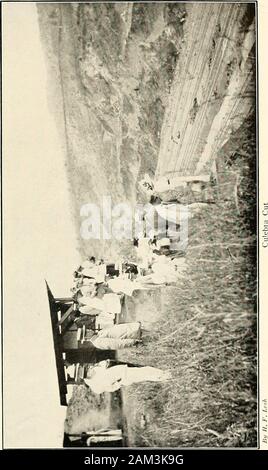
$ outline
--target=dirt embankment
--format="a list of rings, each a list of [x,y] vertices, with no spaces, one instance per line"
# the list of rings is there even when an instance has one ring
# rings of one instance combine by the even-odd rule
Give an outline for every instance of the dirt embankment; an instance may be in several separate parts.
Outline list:
[[[216,157],[218,151],[230,137],[242,124],[254,107],[255,95],[255,30],[254,5],[213,3],[204,5],[194,4],[187,10],[188,14],[185,22],[182,49],[178,59],[161,133],[161,142],[157,170],[158,177],[164,174],[170,177],[174,174],[189,175],[199,174],[211,168],[211,163]]]

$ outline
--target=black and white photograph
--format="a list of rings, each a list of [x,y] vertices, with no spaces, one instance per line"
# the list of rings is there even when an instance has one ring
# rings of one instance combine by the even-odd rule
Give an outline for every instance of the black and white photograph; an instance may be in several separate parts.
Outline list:
[[[151,2],[2,2],[2,78],[3,150],[2,173],[3,195],[2,377],[3,449],[123,448],[158,449],[257,449],[268,446],[268,392],[260,392],[259,282],[258,243],[264,252],[268,244],[268,197],[258,210],[259,130],[258,83],[258,2],[235,1]],[[258,211],[264,223],[258,229]]]

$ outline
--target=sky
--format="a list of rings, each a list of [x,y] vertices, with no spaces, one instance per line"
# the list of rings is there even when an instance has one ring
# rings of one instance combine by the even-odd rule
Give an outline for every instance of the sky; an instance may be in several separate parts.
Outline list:
[[[55,296],[69,295],[73,271],[81,260],[76,250],[76,236],[70,213],[67,181],[64,169],[64,143],[59,141],[55,121],[48,109],[46,89],[47,75],[42,47],[40,43],[35,3],[4,3],[3,9],[3,192],[4,228],[3,232],[4,254],[4,448],[62,447],[64,421],[66,408],[60,406],[55,362],[45,279],[47,280]]]

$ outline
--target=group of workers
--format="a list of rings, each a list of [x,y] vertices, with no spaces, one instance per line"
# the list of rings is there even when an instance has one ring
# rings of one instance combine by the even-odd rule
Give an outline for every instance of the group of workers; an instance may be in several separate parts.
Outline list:
[[[125,262],[119,265],[106,265],[103,260],[98,261],[93,257],[87,258],[82,264],[74,273],[74,284],[72,288],[72,292],[77,311],[81,314],[98,317],[98,323],[104,324],[108,326],[113,324],[117,315],[121,314],[122,304],[126,296],[132,296],[134,291],[152,289],[158,286],[175,283],[179,278],[183,277],[186,266],[185,259],[180,252],[173,253],[170,249],[170,242],[168,238],[163,239],[156,243],[148,238],[143,238],[135,242],[138,262]]]
[[[172,285],[185,276],[186,265],[185,256],[185,251],[177,249],[173,239],[178,237],[176,211],[179,205],[177,201],[169,200],[168,203],[161,200],[153,183],[147,179],[141,183],[143,188],[147,192],[158,216],[168,222],[172,222],[174,231],[167,230],[168,224],[162,224],[162,230],[152,230],[147,237],[146,233],[132,241],[136,251],[136,261],[125,261],[117,265],[105,263],[103,259],[98,260],[93,256],[87,258],[74,273],[74,281],[72,291],[76,314],[77,325],[99,325],[97,330],[95,326],[90,330],[90,334],[87,338],[96,348],[104,350],[116,350],[137,345],[142,342],[142,326],[140,322],[122,323],[120,316],[124,302],[136,291],[156,288],[160,286]],[[88,385],[94,393],[111,392],[117,390],[123,385],[144,381],[164,381],[170,378],[170,373],[153,367],[134,367],[127,364],[116,364],[111,366],[109,359],[91,366],[87,371],[87,375],[84,379],[84,383]],[[200,188],[207,184],[209,187],[209,177],[203,175],[197,182],[192,178],[185,182],[181,182],[182,186],[191,187],[191,192],[199,192]],[[167,190],[172,189],[169,180],[162,182],[158,190],[163,193],[163,188]],[[191,212],[199,208],[199,203],[191,202]],[[191,217],[190,211],[184,211],[184,217]],[[167,212],[167,204],[170,209],[175,209]],[[167,220],[169,216],[172,220]]]
[[[142,326],[140,322],[120,323],[120,316],[123,304],[128,296],[132,296],[134,291],[154,289],[158,286],[172,284],[182,277],[186,268],[185,258],[179,253],[171,253],[169,239],[155,240],[143,238],[134,241],[138,262],[126,261],[118,265],[106,264],[103,259],[97,260],[92,256],[87,258],[74,273],[74,283],[71,289],[75,307],[76,316],[75,320],[78,326],[85,324],[89,326],[98,324],[99,330],[93,327],[88,329],[87,340],[91,342],[96,348],[104,350],[116,350],[137,345],[142,343]],[[170,378],[170,373],[153,367],[131,367],[127,364],[118,364],[110,366],[109,359],[89,367],[84,383],[95,393],[111,392],[129,384],[144,381],[164,381]]]

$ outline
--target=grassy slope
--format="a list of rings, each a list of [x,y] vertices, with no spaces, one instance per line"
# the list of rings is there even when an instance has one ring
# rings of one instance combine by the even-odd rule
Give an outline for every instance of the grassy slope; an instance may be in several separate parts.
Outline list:
[[[256,446],[256,254],[254,233],[255,229],[255,192],[254,173],[255,141],[254,130],[250,123],[246,123],[229,142],[218,160],[219,181],[217,205],[205,210],[191,222],[187,258],[188,270],[186,279],[176,287],[162,289],[162,319],[153,327],[152,332],[143,349],[128,350],[127,360],[158,366],[172,371],[173,379],[167,384],[144,384],[132,386],[124,390],[125,410],[128,418],[130,445],[163,446]],[[243,178],[236,189],[237,174]],[[141,425],[141,415],[145,415],[145,424]],[[234,149],[241,153],[235,157]]]

